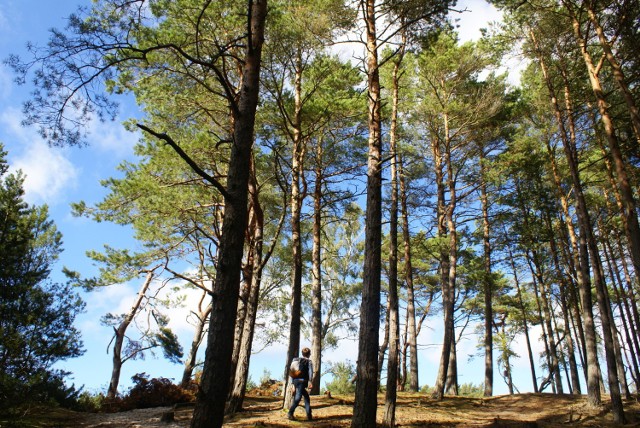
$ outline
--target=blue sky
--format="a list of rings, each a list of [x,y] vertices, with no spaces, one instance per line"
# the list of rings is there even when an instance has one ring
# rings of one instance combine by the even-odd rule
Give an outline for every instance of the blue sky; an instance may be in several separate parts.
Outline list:
[[[83,200],[89,204],[100,201],[106,192],[99,184],[100,180],[119,175],[116,166],[125,159],[133,160],[132,149],[139,135],[125,131],[120,122],[136,112],[133,103],[124,100],[122,117],[113,122],[92,124],[88,148],[49,148],[34,129],[21,126],[22,104],[30,90],[29,85],[19,87],[14,84],[12,72],[2,63],[0,67],[0,139],[9,153],[8,160],[13,169],[21,169],[27,176],[25,187],[27,201],[33,204],[48,204],[52,218],[63,235],[65,250],[54,269],[53,278],[62,282],[61,270],[64,265],[89,277],[96,271],[84,254],[87,250],[100,249],[104,243],[117,248],[136,248],[128,228],[71,216],[69,204]],[[111,355],[106,352],[111,336],[110,329],[99,324],[100,317],[108,312],[121,313],[130,307],[139,284],[133,282],[82,295],[87,304],[87,312],[76,321],[82,332],[86,350],[82,357],[63,363],[61,367],[73,373],[72,381],[92,392],[106,391],[111,369]],[[64,27],[66,17],[80,5],[91,5],[91,0],[0,0],[0,58],[4,60],[10,54],[24,55],[27,41],[41,45],[47,42],[48,29]],[[420,384],[433,384],[436,375],[441,337],[436,316],[425,327],[419,341],[422,346],[420,353],[421,369]],[[458,3],[461,10],[466,6],[471,11],[462,15],[460,23],[461,39],[466,40],[479,37],[479,28],[500,16],[482,0],[469,0]],[[130,378],[134,373],[145,372],[153,376],[180,379],[183,367],[166,362],[161,358],[150,357],[143,361],[129,361],[123,367],[120,392],[131,385]],[[251,378],[258,381],[266,368],[276,379],[282,371],[286,350],[285,343],[269,347],[252,357]],[[475,352],[475,338],[459,343],[460,382],[481,383],[483,374],[481,357],[468,364],[467,355]],[[192,334],[184,308],[171,311],[171,325],[186,349]],[[531,389],[524,343],[515,347],[522,357],[516,361],[516,384],[523,392]],[[344,341],[337,350],[326,352],[323,361],[357,360],[357,343]],[[507,388],[496,373],[495,392],[504,394]]]

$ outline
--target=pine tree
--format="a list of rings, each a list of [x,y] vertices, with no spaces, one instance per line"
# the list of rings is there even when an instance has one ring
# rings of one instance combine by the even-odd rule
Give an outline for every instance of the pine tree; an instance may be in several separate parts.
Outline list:
[[[66,393],[63,382],[65,373],[52,367],[56,362],[81,355],[83,351],[79,331],[73,327],[74,318],[84,309],[84,303],[72,289],[70,284],[59,284],[49,280],[52,265],[62,250],[61,235],[48,217],[48,206],[31,206],[24,201],[24,176],[21,172],[9,173],[2,144],[0,144],[0,338],[0,410],[6,410],[16,405],[54,398],[61,392]]]

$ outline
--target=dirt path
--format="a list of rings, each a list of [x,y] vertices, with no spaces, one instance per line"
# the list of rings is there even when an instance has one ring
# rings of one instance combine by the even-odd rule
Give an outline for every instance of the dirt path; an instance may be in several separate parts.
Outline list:
[[[397,427],[558,427],[562,426],[585,427],[614,427],[610,413],[606,405],[596,409],[587,408],[585,398],[566,395],[538,394],[526,394],[486,398],[471,398],[449,397],[441,401],[436,401],[419,394],[398,393]],[[278,397],[247,397],[244,411],[226,420],[224,427],[300,427],[305,426],[319,428],[350,427],[353,397],[341,396],[330,398],[318,396],[312,398],[314,421],[308,423],[304,418],[304,411],[301,407],[296,413],[297,421],[287,420]],[[187,407],[144,409],[112,414],[71,414],[43,426],[86,428],[188,428],[193,408]],[[626,426],[631,427],[640,426],[640,405],[635,401],[625,402],[625,409],[629,422]],[[383,417],[384,396],[378,396],[378,422]],[[162,422],[163,415],[171,420]]]

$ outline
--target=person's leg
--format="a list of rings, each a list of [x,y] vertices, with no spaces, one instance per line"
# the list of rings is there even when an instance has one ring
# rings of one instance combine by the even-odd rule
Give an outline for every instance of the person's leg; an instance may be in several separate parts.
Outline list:
[[[299,403],[302,398],[304,389],[303,384],[303,383],[298,380],[293,380],[293,384],[295,388],[295,393],[293,402],[289,410],[288,414],[291,418],[293,415],[295,410],[299,404]]]
[[[304,395],[305,404],[305,408],[308,421],[312,419],[312,415],[309,395],[306,389],[303,384],[302,393],[303,397]]]

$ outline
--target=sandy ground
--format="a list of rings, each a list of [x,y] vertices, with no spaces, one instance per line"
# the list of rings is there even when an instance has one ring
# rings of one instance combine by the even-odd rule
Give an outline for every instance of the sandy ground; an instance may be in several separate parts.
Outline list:
[[[585,398],[566,395],[538,394],[525,394],[484,398],[470,398],[448,397],[441,401],[435,401],[422,394],[399,393],[396,422],[398,427],[558,427],[562,426],[607,427],[622,426],[614,424],[607,405],[596,408],[587,407]],[[282,410],[280,398],[272,397],[249,396],[245,402],[245,410],[225,420],[224,427],[298,427],[305,426],[322,428],[339,427],[350,427],[353,401],[353,396],[336,396],[329,398],[322,396],[312,397],[314,421],[308,422],[302,407],[296,411],[297,421],[286,420],[286,412]],[[100,413],[94,414],[68,413],[40,425],[44,427],[139,428],[169,428],[188,427],[194,407],[185,406],[134,410],[120,413]],[[640,426],[640,404],[635,401],[625,401],[625,410],[628,421],[624,426],[633,427]],[[384,409],[384,395],[378,395],[378,423],[382,420]]]

